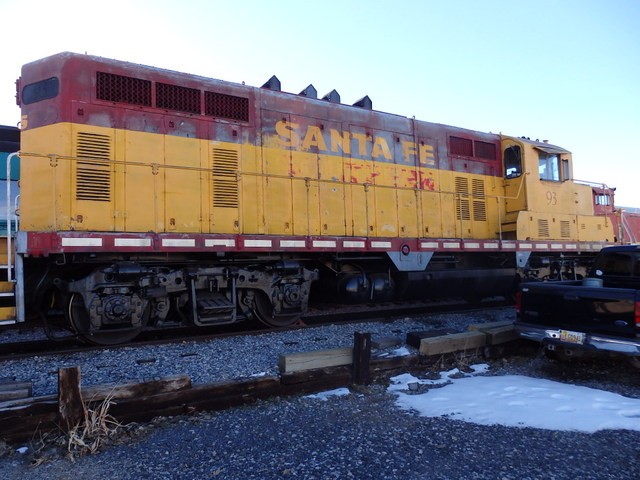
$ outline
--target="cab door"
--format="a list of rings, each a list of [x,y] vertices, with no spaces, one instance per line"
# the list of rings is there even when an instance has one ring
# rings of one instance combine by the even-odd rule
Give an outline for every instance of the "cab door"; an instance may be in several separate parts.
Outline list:
[[[521,143],[510,138],[502,140],[505,193],[505,205],[507,214],[524,210],[527,210],[525,173],[524,166],[524,154],[525,148]]]

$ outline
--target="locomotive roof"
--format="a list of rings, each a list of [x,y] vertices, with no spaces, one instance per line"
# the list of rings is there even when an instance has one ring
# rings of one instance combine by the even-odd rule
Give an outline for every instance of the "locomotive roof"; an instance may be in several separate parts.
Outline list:
[[[361,112],[358,114],[367,117],[367,113],[372,113],[388,115],[388,119],[395,118],[399,121],[412,121],[411,117],[403,115],[367,108],[363,108],[342,103],[331,102],[323,99],[302,96],[296,93],[252,86],[241,83],[193,74],[152,66],[99,56],[65,51],[29,63],[24,66],[35,65],[55,59],[62,61],[69,59],[81,59],[92,62],[111,65],[129,70],[159,74],[169,78],[173,78],[179,83],[185,80],[185,75],[195,82],[213,83],[230,86],[247,91],[261,91],[261,95],[284,95],[299,98],[304,101],[316,101],[318,105],[339,107],[353,109],[352,112]],[[518,140],[548,153],[570,153],[565,148],[525,137],[518,137]],[[443,127],[450,131],[455,131],[477,135],[492,135],[509,137],[513,138],[513,136],[480,131],[458,126],[448,125],[426,120],[420,120],[413,117],[413,120]]]
[[[551,144],[546,141],[532,140],[526,137],[519,137],[519,140],[522,142],[532,146],[537,149],[545,152],[555,154],[569,153],[571,152],[559,146]]]

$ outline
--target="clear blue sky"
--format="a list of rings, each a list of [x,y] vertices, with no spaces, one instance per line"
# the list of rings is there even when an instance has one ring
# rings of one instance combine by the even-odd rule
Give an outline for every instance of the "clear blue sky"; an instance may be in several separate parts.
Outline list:
[[[210,0],[111,0],[107,4],[82,0],[0,0],[4,44],[0,65],[0,124],[17,124],[20,113],[14,102],[15,82],[22,64],[62,51],[86,53],[259,86],[275,73],[281,79],[283,90],[297,93],[312,82],[321,96],[335,88],[345,103],[353,103],[367,93],[373,100],[374,109],[477,130],[548,140],[573,152],[575,178],[617,186],[617,205],[640,207],[640,149],[635,145],[640,136],[640,0],[324,0],[320,1]]]

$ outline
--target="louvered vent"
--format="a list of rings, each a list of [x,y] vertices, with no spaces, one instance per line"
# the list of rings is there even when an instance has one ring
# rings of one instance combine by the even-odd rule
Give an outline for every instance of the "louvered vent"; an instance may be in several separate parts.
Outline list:
[[[79,159],[76,165],[76,200],[83,200],[107,202],[111,201],[111,166],[109,161],[111,160],[111,137],[104,135],[82,132],[78,132],[77,139],[77,156]]]
[[[492,143],[485,142],[479,141],[474,141],[475,153],[475,157],[490,160],[496,160],[496,145]]]
[[[213,148],[212,153],[212,183],[213,199],[212,203],[213,207],[234,208],[238,208],[238,187],[237,174],[239,163],[238,152],[234,150]]]
[[[479,179],[473,179],[472,182],[473,208],[473,221],[487,221],[486,207],[486,203],[484,181]]]
[[[472,157],[473,155],[473,145],[472,140],[460,137],[450,136],[450,153],[453,155],[458,155]]]
[[[549,223],[547,219],[538,219],[538,236],[541,237],[545,238],[544,237],[548,238],[550,236],[549,231]]]
[[[560,225],[561,235],[562,238],[570,238],[571,236],[570,222],[568,221],[560,221]]]
[[[468,198],[469,192],[469,188],[468,179],[461,177],[455,177],[456,205],[456,215],[458,220],[470,220],[471,217],[470,212],[470,202]]]

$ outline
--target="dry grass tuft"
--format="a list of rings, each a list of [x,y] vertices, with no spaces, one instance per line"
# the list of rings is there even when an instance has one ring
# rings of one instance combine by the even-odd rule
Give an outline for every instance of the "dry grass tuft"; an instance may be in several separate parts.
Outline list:
[[[457,368],[462,371],[470,371],[470,366],[479,360],[479,353],[478,349],[465,349],[467,348],[450,353],[441,355],[439,359],[435,362],[435,366],[437,366],[441,369],[448,369]]]
[[[84,408],[84,420],[70,430],[68,434],[67,448],[69,457],[72,461],[78,456],[95,453],[108,441],[117,435],[122,426],[117,420],[108,413],[109,409],[113,404],[112,400],[112,396],[109,396],[94,409]]]

